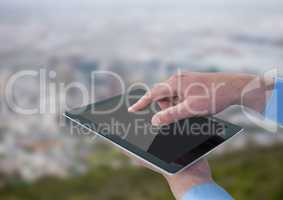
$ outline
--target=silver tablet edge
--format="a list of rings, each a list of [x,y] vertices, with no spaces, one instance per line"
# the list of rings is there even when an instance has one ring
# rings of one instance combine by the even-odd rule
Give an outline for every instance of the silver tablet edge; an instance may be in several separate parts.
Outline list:
[[[75,120],[68,116],[64,113],[63,115],[67,118],[73,122],[74,122],[90,131],[94,133],[98,136],[104,139],[108,142],[112,144],[122,150],[126,152],[130,155],[144,162],[151,167],[156,171],[170,176],[177,175],[177,174],[182,172],[190,167],[200,160],[205,157],[210,153],[216,149],[220,147],[228,141],[240,133],[243,132],[244,129],[243,128],[236,133],[228,139],[223,142],[195,160],[189,164],[184,167],[180,170],[175,173],[171,173],[167,171],[152,163],[138,155],[132,152],[116,143],[104,136],[98,133],[81,123]]]

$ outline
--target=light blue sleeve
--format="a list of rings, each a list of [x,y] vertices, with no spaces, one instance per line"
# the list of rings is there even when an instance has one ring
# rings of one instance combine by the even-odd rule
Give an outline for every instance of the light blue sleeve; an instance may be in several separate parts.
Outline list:
[[[266,118],[276,122],[279,124],[283,125],[283,80],[281,79],[277,79],[275,83],[275,86],[272,95],[268,101],[265,109],[264,114]]]
[[[233,200],[233,198],[222,188],[215,183],[211,182],[212,183],[208,183],[199,185],[193,187],[186,193],[185,194],[181,200]]]

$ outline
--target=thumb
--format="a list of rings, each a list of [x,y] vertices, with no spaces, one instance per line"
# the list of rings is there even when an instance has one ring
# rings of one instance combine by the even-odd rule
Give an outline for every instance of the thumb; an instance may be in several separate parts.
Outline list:
[[[186,101],[185,101],[181,103],[180,103],[175,106],[170,107],[155,114],[152,119],[152,124],[154,125],[158,125],[169,124],[175,121],[189,117],[193,117],[193,115],[190,111],[189,107]]]

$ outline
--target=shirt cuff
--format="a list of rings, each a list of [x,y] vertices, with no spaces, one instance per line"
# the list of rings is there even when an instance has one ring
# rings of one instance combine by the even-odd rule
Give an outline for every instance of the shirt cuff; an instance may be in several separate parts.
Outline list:
[[[275,82],[275,84],[274,89],[270,98],[267,103],[264,113],[264,116],[268,119],[273,121],[279,124],[283,125],[283,80],[281,79],[277,79]]]
[[[199,185],[193,187],[186,193],[185,194],[181,200],[233,200],[233,198],[222,188],[215,183],[208,183]]]

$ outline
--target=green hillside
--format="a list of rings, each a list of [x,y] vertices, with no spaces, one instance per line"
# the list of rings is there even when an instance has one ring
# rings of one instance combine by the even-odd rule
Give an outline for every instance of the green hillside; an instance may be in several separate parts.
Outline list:
[[[102,200],[106,199],[121,200],[143,200],[156,199],[169,200],[174,199],[169,190],[167,184],[161,176],[146,169],[134,167],[128,164],[121,166],[121,162],[111,166],[105,164],[109,159],[123,162],[124,163],[129,161],[119,153],[108,153],[95,159],[100,161],[103,157],[105,162],[96,165],[96,161],[92,161],[92,168],[87,174],[70,178],[65,180],[49,177],[44,178],[32,184],[23,183],[16,180],[4,187],[0,188],[0,199],[15,200],[23,200],[27,199],[38,200],[60,200],[64,199],[71,200],[86,200],[95,199]],[[264,200],[268,199],[277,200],[282,200],[283,194],[283,145],[279,144],[271,147],[256,147],[252,146],[245,150],[230,153],[220,156],[210,158],[210,162],[215,179],[219,183],[237,199],[246,200]]]

